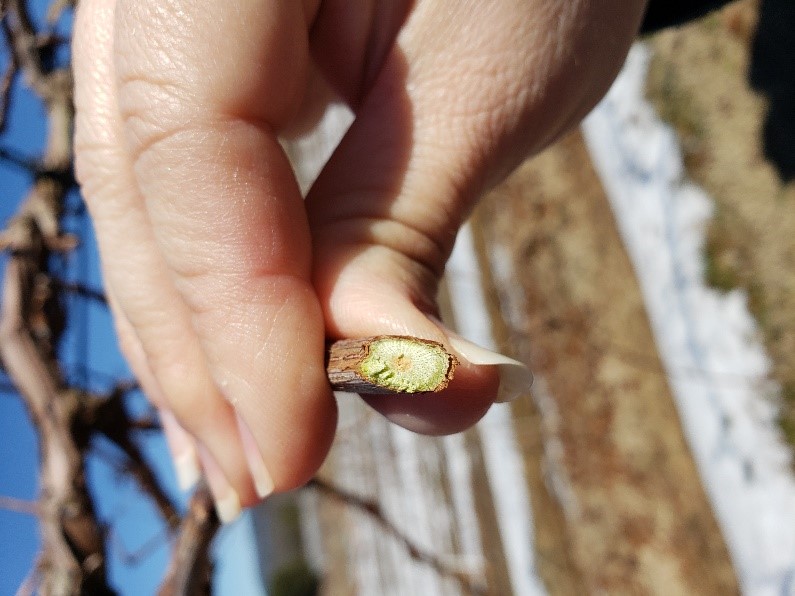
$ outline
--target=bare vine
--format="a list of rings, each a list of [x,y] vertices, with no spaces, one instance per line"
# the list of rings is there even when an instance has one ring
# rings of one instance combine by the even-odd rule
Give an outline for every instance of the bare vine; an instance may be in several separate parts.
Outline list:
[[[99,518],[86,478],[86,463],[94,439],[102,434],[125,455],[125,470],[154,503],[175,541],[174,555],[161,594],[183,594],[171,577],[185,578],[180,585],[196,586],[199,579],[207,584],[209,564],[208,546],[218,526],[207,489],[202,486],[196,491],[187,514],[182,519],[138,446],[135,433],[143,428],[156,428],[156,422],[131,418],[124,406],[124,395],[130,387],[121,383],[107,395],[96,395],[68,383],[55,349],[66,324],[63,294],[75,293],[89,299],[102,300],[101,295],[81,286],[61,282],[52,272],[52,255],[75,249],[76,239],[62,232],[61,222],[68,193],[75,187],[72,172],[72,132],[74,117],[71,74],[68,65],[53,65],[52,51],[64,41],[50,31],[37,31],[24,0],[6,0],[0,5],[1,29],[10,57],[0,81],[0,128],[7,122],[14,83],[19,75],[44,104],[48,127],[44,153],[34,162],[8,148],[0,148],[0,158],[30,172],[32,183],[15,214],[0,235],[0,245],[8,255],[2,287],[2,307],[0,311],[0,363],[24,403],[38,435],[40,448],[39,497],[36,504],[5,498],[0,501],[2,507],[39,517],[42,547],[33,570],[20,590],[48,594],[114,594],[107,577],[108,530]],[[53,21],[71,2],[56,1],[48,11]]]

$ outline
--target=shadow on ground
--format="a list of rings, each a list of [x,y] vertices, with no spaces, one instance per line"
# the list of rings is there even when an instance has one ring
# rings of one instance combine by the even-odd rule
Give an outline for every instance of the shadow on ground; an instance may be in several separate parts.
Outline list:
[[[776,168],[781,178],[787,181],[795,179],[795,33],[795,3],[791,0],[764,0],[761,5],[759,21],[751,58],[750,81],[753,88],[765,95],[769,102],[763,130],[764,155]]]

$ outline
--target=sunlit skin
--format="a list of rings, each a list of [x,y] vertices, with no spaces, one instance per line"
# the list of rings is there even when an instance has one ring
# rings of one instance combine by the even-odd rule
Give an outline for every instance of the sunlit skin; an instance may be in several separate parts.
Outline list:
[[[217,501],[235,492],[241,505],[251,505],[271,489],[284,490],[304,484],[323,462],[336,428],[336,406],[323,369],[324,339],[392,334],[418,336],[448,344],[447,333],[434,321],[436,288],[457,231],[478,197],[519,163],[579,122],[611,84],[637,31],[645,3],[639,0],[495,0],[491,2],[421,0],[417,2],[258,0],[81,0],[75,28],[74,57],[77,111],[75,167],[96,228],[106,284],[122,348],[151,401],[162,411],[172,453],[183,466],[197,451]],[[448,389],[422,400],[378,396],[367,401],[391,420],[424,434],[462,431],[480,419],[495,399],[499,379],[493,367],[472,365],[463,358]],[[277,137],[312,127],[327,94],[314,92],[327,85],[355,111],[355,122],[304,201]]]

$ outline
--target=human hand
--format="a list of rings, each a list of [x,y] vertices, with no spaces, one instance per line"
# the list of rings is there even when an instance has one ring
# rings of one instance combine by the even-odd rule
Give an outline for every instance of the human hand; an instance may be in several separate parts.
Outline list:
[[[182,483],[198,475],[197,455],[225,521],[270,492],[298,487],[314,474],[330,447],[336,424],[336,407],[324,372],[324,338],[403,334],[433,339],[452,347],[462,362],[447,390],[417,399],[383,396],[368,398],[369,403],[396,423],[425,434],[460,431],[478,421],[497,397],[499,378],[494,367],[475,364],[490,360],[434,323],[436,286],[458,229],[480,193],[582,118],[606,91],[624,58],[643,12],[643,0],[501,0],[482,4],[457,0],[352,3],[339,0],[243,0],[231,3],[202,0],[81,0],[75,27],[76,170],[96,227],[106,286],[122,349],[149,398],[159,408]],[[356,120],[304,201],[278,138],[318,111],[307,93],[323,77],[355,111]]]

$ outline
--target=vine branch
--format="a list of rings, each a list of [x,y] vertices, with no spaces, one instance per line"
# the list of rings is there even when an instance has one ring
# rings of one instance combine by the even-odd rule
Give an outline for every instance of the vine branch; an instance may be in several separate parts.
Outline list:
[[[362,497],[344,489],[322,478],[316,477],[309,482],[307,486],[315,489],[323,495],[344,504],[353,509],[366,514],[386,532],[402,544],[412,559],[431,568],[442,577],[453,579],[466,593],[478,596],[486,596],[486,588],[474,581],[470,574],[455,568],[450,565],[437,555],[425,550],[414,542],[411,538],[387,518],[380,504],[376,501]]]

